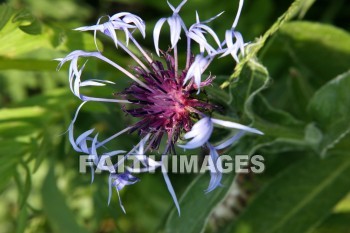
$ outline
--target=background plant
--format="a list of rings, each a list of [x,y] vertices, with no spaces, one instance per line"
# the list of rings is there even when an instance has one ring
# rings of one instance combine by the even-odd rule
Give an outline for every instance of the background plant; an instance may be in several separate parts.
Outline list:
[[[146,21],[155,23],[157,19],[169,13],[166,4],[159,4],[159,0],[97,1],[80,1],[10,0],[0,6],[0,100],[2,108],[0,112],[0,189],[1,193],[0,232],[236,232],[240,233],[251,232],[349,232],[350,208],[350,178],[349,138],[350,96],[347,91],[350,84],[350,40],[348,20],[350,5],[343,1],[246,1],[238,27],[247,41],[251,41],[245,58],[235,67],[230,59],[224,59],[211,66],[212,73],[221,75],[216,78],[215,85],[223,87],[221,91],[208,91],[209,98],[223,106],[226,117],[236,118],[263,131],[266,136],[257,138],[245,137],[227,154],[262,154],[265,158],[267,170],[261,175],[224,175],[224,187],[204,195],[209,178],[208,174],[173,174],[174,187],[180,194],[181,218],[176,213],[160,174],[140,176],[143,181],[122,193],[127,215],[120,211],[116,198],[107,206],[106,177],[97,176],[94,184],[90,184],[90,176],[78,174],[78,155],[70,149],[65,131],[78,103],[67,87],[66,69],[56,73],[57,62],[51,60],[62,56],[75,49],[94,50],[93,37],[88,33],[78,33],[70,30],[79,26],[93,24],[99,16],[122,11],[130,11],[142,16]],[[221,36],[227,27],[220,22],[231,22],[237,6],[237,1],[204,1],[190,0],[182,10],[181,15],[186,21],[194,22],[193,8],[198,10],[204,20],[224,10],[225,14],[211,24]],[[82,112],[81,129],[92,122],[99,122],[96,128],[117,130],[125,115],[112,107],[91,106]],[[112,69],[90,60],[88,73],[101,75],[109,79],[118,78]],[[130,64],[128,58],[118,56],[118,61],[123,64]],[[131,137],[115,142],[123,144],[136,139]],[[110,47],[115,46],[107,40],[103,44]],[[146,40],[151,48],[153,40]],[[163,48],[167,46],[168,41],[164,40]],[[151,36],[151,31],[147,31],[147,36]]]

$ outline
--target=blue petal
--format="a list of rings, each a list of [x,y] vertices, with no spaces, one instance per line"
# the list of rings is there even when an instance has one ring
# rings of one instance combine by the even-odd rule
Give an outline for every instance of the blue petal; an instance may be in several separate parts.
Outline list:
[[[210,151],[210,155],[211,157],[212,163],[209,163],[211,167],[210,169],[210,173],[211,177],[208,188],[207,187],[206,193],[210,192],[217,188],[218,186],[222,186],[221,185],[222,174],[220,170],[216,165],[219,163],[221,164],[221,160],[220,157],[215,149],[211,144],[207,143],[207,145]]]

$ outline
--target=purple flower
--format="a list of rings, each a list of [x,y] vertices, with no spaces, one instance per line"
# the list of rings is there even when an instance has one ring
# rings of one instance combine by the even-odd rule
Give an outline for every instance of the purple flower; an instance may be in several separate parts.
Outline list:
[[[170,194],[180,214],[180,209],[175,192],[168,176],[164,162],[167,155],[176,153],[176,146],[185,149],[192,149],[205,147],[209,150],[212,163],[210,167],[211,178],[206,193],[220,186],[222,175],[215,165],[220,162],[219,150],[229,147],[246,133],[263,134],[258,130],[238,123],[212,118],[212,113],[218,108],[207,100],[206,94],[198,95],[202,87],[204,89],[213,82],[213,76],[203,74],[217,56],[230,54],[238,61],[237,53],[240,49],[243,54],[244,43],[240,33],[234,30],[239,17],[243,2],[241,0],[239,10],[232,28],[226,32],[225,39],[222,43],[214,31],[207,24],[222,14],[201,22],[196,12],[196,22],[188,29],[179,15],[179,11],[186,2],[185,0],[176,8],[168,3],[173,13],[172,17],[159,19],[153,31],[155,49],[159,57],[153,59],[132,35],[137,29],[145,39],[145,23],[139,16],[126,12],[118,13],[108,18],[107,22],[101,24],[99,19],[96,25],[76,28],[80,31],[93,31],[96,39],[96,32],[100,31],[111,38],[118,49],[122,49],[138,64],[132,68],[123,67],[107,57],[100,51],[88,52],[79,50],[71,52],[64,58],[60,58],[58,68],[70,61],[68,78],[72,93],[82,101],[68,129],[70,143],[75,151],[88,155],[95,166],[101,170],[109,172],[109,204],[113,187],[117,192],[121,208],[125,211],[120,198],[119,193],[125,186],[134,184],[140,180],[132,174],[150,171],[160,168]],[[80,109],[89,102],[110,103],[124,104],[120,107],[128,117],[135,119],[131,125],[105,139],[100,141],[94,129],[89,129],[75,139],[74,132],[74,127],[77,121]],[[102,88],[109,85],[117,86],[118,80],[112,81],[94,78],[88,80],[84,79],[84,69],[87,64],[86,58],[98,59],[110,65],[132,81],[129,87],[118,91],[114,98],[104,98],[82,95],[81,88],[97,87]],[[138,145],[127,145],[120,150],[106,151],[109,143],[125,133],[131,134],[136,133],[140,138]],[[161,28],[166,20],[170,27],[171,49],[164,51],[160,49],[158,44]],[[217,145],[212,145],[211,138],[214,127],[230,129],[237,133],[226,139]],[[186,37],[187,45],[185,53],[187,54],[186,63],[182,67],[178,63],[178,57],[177,44],[183,29]],[[127,158],[134,158],[142,164],[142,169],[123,165]],[[164,148],[161,157],[161,161],[156,161],[146,155],[151,152],[156,153],[160,148]],[[105,166],[107,159],[120,154],[124,154],[120,159],[111,165]],[[126,38],[125,43],[117,39],[117,30],[124,31]],[[129,40],[136,46],[138,53],[134,53],[128,48]],[[207,34],[213,38],[216,46],[210,45],[206,39]],[[195,54],[191,40],[199,47],[200,53]],[[125,166],[126,170],[120,173],[118,169]],[[190,140],[185,144],[178,142],[183,140]],[[80,60],[84,60],[83,65],[79,66]],[[92,181],[94,172],[92,168]],[[236,37],[236,42],[231,41]],[[164,141],[165,145],[161,146]]]

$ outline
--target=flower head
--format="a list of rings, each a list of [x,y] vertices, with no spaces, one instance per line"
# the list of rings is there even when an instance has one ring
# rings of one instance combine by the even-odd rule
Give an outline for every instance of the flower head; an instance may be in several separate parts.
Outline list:
[[[192,149],[204,147],[209,150],[211,159],[216,164],[220,159],[219,150],[229,147],[246,133],[263,134],[259,130],[237,123],[210,117],[218,107],[208,101],[206,94],[198,95],[201,88],[205,88],[212,83],[214,77],[203,74],[214,59],[221,54],[232,54],[236,61],[238,49],[243,52],[244,43],[239,32],[234,31],[234,26],[226,33],[225,39],[222,43],[214,31],[207,24],[217,18],[220,14],[205,21],[200,21],[196,12],[196,21],[188,30],[178,13],[187,0],[183,0],[177,8],[168,3],[173,13],[172,17],[160,19],[156,24],[153,32],[155,48],[158,55],[157,59],[153,59],[133,37],[133,33],[137,28],[145,38],[145,24],[141,18],[133,14],[126,12],[118,13],[108,18],[107,22],[101,24],[99,19],[96,25],[76,28],[80,31],[94,31],[95,37],[97,30],[112,38],[117,48],[123,50],[138,64],[131,69],[123,67],[107,57],[100,51],[88,52],[79,50],[71,52],[64,58],[60,58],[59,69],[65,62],[70,62],[69,73],[68,77],[71,91],[82,101],[68,129],[70,142],[75,151],[88,155],[99,169],[109,172],[109,203],[113,187],[117,191],[121,208],[125,211],[120,199],[119,193],[125,186],[134,184],[140,180],[132,174],[161,168],[165,182],[177,208],[180,213],[176,195],[166,171],[164,163],[166,156],[176,153],[176,146],[185,149]],[[87,130],[75,139],[74,134],[74,129],[80,109],[89,102],[112,103],[122,104],[120,107],[128,117],[135,119],[131,125],[101,141],[98,138],[98,134],[92,129]],[[113,98],[104,98],[81,95],[81,88],[98,87],[102,88],[108,85],[117,86],[118,80],[112,81],[94,78],[86,80],[82,79],[87,61],[79,67],[79,60],[88,58],[98,59],[113,67],[131,81],[131,85],[123,90],[118,90]],[[119,150],[107,151],[106,145],[125,133],[136,133],[140,138],[138,145],[127,145]],[[161,27],[166,20],[170,27],[171,49],[164,51],[160,49],[158,44]],[[219,145],[212,144],[212,132],[216,126],[237,131],[233,136],[223,140]],[[179,66],[177,45],[183,28],[187,40],[186,63],[183,67]],[[209,192],[220,186],[222,174],[211,164],[211,177],[207,191]],[[125,172],[118,172],[124,161],[131,156],[142,164],[142,168],[127,166]],[[123,153],[122,158],[112,165],[103,166],[106,159]],[[146,155],[151,152],[156,152],[161,148],[165,150],[160,153],[162,161],[156,161]],[[141,59],[128,48],[129,40],[134,44],[144,59]],[[126,36],[126,42],[119,41],[115,30],[122,30]],[[192,48],[191,41],[195,41],[199,46],[200,54],[194,54]],[[206,33],[212,36],[216,46],[210,44],[206,39]],[[178,142],[182,140],[189,140],[186,144]],[[230,42],[233,37],[238,40],[234,43]],[[165,145],[161,146],[164,141]]]

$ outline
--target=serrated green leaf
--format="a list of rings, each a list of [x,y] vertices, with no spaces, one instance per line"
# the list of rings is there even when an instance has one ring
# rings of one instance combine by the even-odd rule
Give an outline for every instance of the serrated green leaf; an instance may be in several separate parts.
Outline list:
[[[65,197],[63,195],[57,187],[56,182],[57,182],[54,173],[53,167],[51,167],[44,181],[43,186],[41,191],[42,193],[43,208],[53,228],[54,232],[60,233],[65,232],[85,233],[88,232],[76,223],[75,217],[71,209],[70,210],[65,201]]]
[[[213,208],[223,199],[231,185],[233,181],[235,174],[229,174],[224,176],[222,181],[223,187],[220,187],[215,190],[207,194],[203,191],[208,188],[208,183],[210,179],[208,175],[199,175],[189,186],[181,197],[179,201],[181,209],[181,216],[178,216],[177,210],[174,208],[170,213],[166,221],[164,228],[161,232],[168,233],[194,233],[203,232],[207,221],[211,213]]]
[[[307,232],[317,226],[318,222],[327,216],[338,201],[342,199],[350,190],[350,181],[348,178],[350,175],[350,157],[345,154],[330,157],[323,159],[313,157],[301,160],[290,167],[269,183],[256,197],[246,210],[227,232],[248,233],[300,233]]]
[[[319,148],[321,156],[325,156],[328,150],[334,146],[342,138],[350,132],[350,125],[349,121],[350,117],[350,97],[348,89],[350,85],[350,71],[337,77],[326,84],[316,92],[310,101],[308,108],[311,116],[316,123],[318,128],[322,130],[324,136]]]

